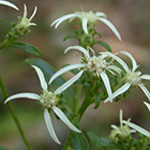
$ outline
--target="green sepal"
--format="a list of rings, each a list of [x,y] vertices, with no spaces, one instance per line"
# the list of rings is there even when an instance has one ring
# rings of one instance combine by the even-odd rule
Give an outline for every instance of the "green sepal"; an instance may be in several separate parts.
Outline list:
[[[29,58],[25,60],[26,63],[30,65],[34,65],[39,67],[43,72],[45,76],[46,82],[48,83],[51,76],[56,72],[52,66],[43,60],[35,58]],[[76,101],[75,96],[71,88],[69,88],[62,93],[65,103],[66,104],[69,106],[72,111],[75,111],[75,103]],[[56,89],[66,81],[61,77],[60,76],[54,80],[50,86],[52,87],[50,88]]]
[[[112,50],[110,46],[106,43],[102,41],[95,41],[93,44],[93,45],[98,44],[102,46],[110,52],[112,52]]]
[[[69,39],[73,39],[73,38],[78,40],[77,36],[73,35],[68,35],[62,40],[65,41]]]
[[[4,48],[17,48],[23,50],[28,53],[34,56],[36,56],[41,57],[42,55],[39,49],[29,44],[25,43],[15,42],[16,43],[12,43],[5,46]]]

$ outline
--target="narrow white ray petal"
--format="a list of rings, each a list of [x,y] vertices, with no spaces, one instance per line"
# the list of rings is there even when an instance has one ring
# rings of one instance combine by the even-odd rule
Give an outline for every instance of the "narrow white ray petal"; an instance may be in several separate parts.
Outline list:
[[[100,75],[103,81],[108,94],[108,98],[109,96],[111,99],[110,101],[112,102],[112,96],[112,92],[109,80],[105,72],[101,72]]]
[[[55,25],[56,24],[61,21],[62,22],[68,19],[76,16],[75,14],[69,14],[65,15],[57,19],[51,23],[51,27]]]
[[[101,12],[96,12],[96,16],[101,17],[107,18],[105,17],[107,17],[105,13]]]
[[[27,27],[33,26],[37,26],[37,24],[35,23],[30,23],[26,25],[28,26]]]
[[[82,21],[82,27],[85,33],[88,34],[88,28],[87,27],[88,23],[88,19],[87,18],[83,18]]]
[[[131,84],[129,83],[124,84],[121,88],[120,88],[112,94],[113,99],[121,94],[125,92],[130,88]],[[110,101],[110,97],[109,97],[105,99],[104,102],[105,103],[109,102]]]
[[[144,135],[148,137],[150,137],[150,132],[149,132],[143,128],[133,123],[123,120],[122,122],[125,124],[126,124],[135,130]]]
[[[29,19],[31,21],[35,15],[37,11],[37,8],[36,5],[33,13]]]
[[[150,93],[146,87],[142,84],[138,84],[138,85],[144,93],[150,102]]]
[[[71,15],[62,16],[64,17],[60,18],[59,22],[58,20],[55,26],[55,29],[58,28],[59,25],[66,20],[72,18],[72,17],[76,17],[76,14],[69,14]],[[52,24],[51,26],[53,26]]]
[[[23,18],[27,18],[27,7],[25,3],[24,5],[24,9]]]
[[[41,86],[43,90],[47,90],[47,83],[46,83],[44,75],[40,68],[37,67],[33,65],[32,66],[36,71],[40,81]]]
[[[133,56],[129,53],[125,51],[121,51],[119,52],[127,56],[131,59],[133,67],[133,70],[131,71],[135,71],[138,67],[138,66]]]
[[[51,117],[47,109],[45,109],[44,112],[44,117],[48,131],[50,135],[55,142],[60,145],[61,144],[57,137],[55,132],[54,129],[51,119]]]
[[[83,53],[87,58],[90,58],[89,52],[84,48],[80,46],[71,46],[67,48],[66,48],[64,52],[64,53],[68,53],[67,52],[74,49],[79,51]]]
[[[65,115],[62,110],[55,106],[52,107],[52,108],[55,113],[67,126],[72,130],[76,132],[81,133],[81,131],[74,126]]]
[[[129,68],[127,64],[120,58],[114,54],[110,53],[111,52],[106,52],[106,55],[111,57],[117,61],[119,64],[120,62],[120,65],[124,68],[126,72],[129,72]],[[103,56],[105,54],[104,52]]]
[[[19,10],[17,6],[10,2],[4,0],[0,0],[0,5],[4,5],[8,6],[17,10]]]
[[[146,80],[150,80],[150,75],[143,75],[139,78]]]
[[[54,93],[57,94],[59,94],[68,88],[75,82],[80,78],[84,71],[83,70],[81,71],[72,78],[67,81],[61,86],[57,89],[56,89]]]
[[[99,20],[105,24],[110,28],[120,41],[121,41],[121,37],[118,31],[114,25],[108,20],[104,18],[98,18],[98,20]]]
[[[143,102],[147,107],[150,112],[150,104],[146,102]]]
[[[58,71],[50,78],[49,83],[50,84],[59,76],[66,72],[77,68],[81,68],[87,66],[84,64],[72,64],[74,65],[69,65],[63,68]]]
[[[109,65],[111,66],[106,67],[118,73],[119,75],[121,73],[121,69],[118,67],[114,65]]]
[[[4,103],[6,104],[7,102],[15,99],[22,98],[27,98],[35,100],[40,100],[40,96],[38,94],[32,93],[17,93],[19,94],[15,94],[7,98]]]

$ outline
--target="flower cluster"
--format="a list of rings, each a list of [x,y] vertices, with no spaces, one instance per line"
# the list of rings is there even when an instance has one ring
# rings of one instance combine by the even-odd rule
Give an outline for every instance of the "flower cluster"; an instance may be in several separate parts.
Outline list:
[[[76,120],[80,120],[83,113],[88,106],[93,102],[94,96],[98,94],[98,102],[104,100],[104,103],[111,102],[116,98],[126,92],[132,87],[139,87],[144,93],[150,102],[150,93],[143,83],[143,80],[150,80],[150,75],[144,75],[139,71],[137,70],[139,66],[131,54],[127,52],[123,51],[117,53],[107,52],[109,51],[95,53],[94,49],[92,48],[94,39],[94,34],[89,31],[93,30],[96,31],[94,28],[96,24],[100,21],[108,26],[113,32],[120,41],[121,37],[115,26],[109,21],[104,13],[100,12],[94,13],[92,11],[88,12],[75,12],[75,13],[66,15],[54,21],[51,25],[57,28],[63,21],[67,20],[72,21],[77,17],[81,22],[82,33],[85,35],[91,36],[92,42],[88,45],[88,38],[83,38],[82,44],[69,47],[65,49],[64,54],[72,50],[76,50],[75,54],[79,57],[80,63],[76,64],[70,64],[62,68],[52,75],[49,80],[48,84],[41,69],[35,65],[32,65],[36,72],[39,78],[42,91],[41,95],[34,93],[21,93],[15,94],[9,97],[5,101],[5,103],[15,99],[24,98],[35,100],[40,102],[44,109],[44,117],[47,128],[50,135],[57,144],[61,144],[55,132],[51,119],[51,112],[57,116],[72,130],[78,133],[82,133],[79,129],[72,124],[65,114],[63,109],[60,106],[62,103],[63,92],[70,87],[77,81],[80,81],[76,84],[82,84],[83,86],[85,97],[88,97],[88,99],[85,98],[80,108],[78,108],[74,116],[77,116]],[[130,122],[130,119],[126,121],[123,118],[121,109],[120,114],[120,127],[113,125],[111,126],[113,129],[110,136],[111,139],[115,139],[117,142],[118,138],[122,139],[127,138],[133,133],[137,131],[149,137],[150,137],[150,133],[138,126]],[[29,26],[36,26],[36,23],[31,22],[37,11],[37,7],[35,7],[34,11],[30,18],[27,18],[27,8],[24,4],[24,12],[23,17],[20,18],[18,22],[10,32],[7,40],[13,41],[13,35],[20,37],[22,35],[29,31]],[[75,70],[76,68],[77,71],[74,76],[59,87],[55,90],[51,89],[49,90],[48,86],[52,84],[53,81],[66,72]],[[126,62],[120,57],[120,53],[130,59],[132,63],[132,68],[130,68]],[[89,86],[88,91],[85,90],[85,85],[87,84],[84,79],[85,75],[93,86]],[[4,4],[16,9],[17,9],[14,5],[6,1],[0,1],[0,4]],[[144,103],[150,111],[150,104],[144,101]],[[119,77],[119,83],[117,82]],[[98,91],[93,91],[96,89]],[[129,128],[130,126],[133,130]],[[96,84],[96,88],[94,87]]]
[[[26,98],[38,101],[43,105],[44,109],[44,117],[48,131],[53,140],[58,144],[61,144],[57,137],[55,132],[54,129],[51,119],[51,115],[50,115],[49,111],[53,111],[70,129],[76,132],[80,133],[81,131],[74,126],[68,119],[63,112],[58,106],[59,106],[59,100],[60,102],[59,95],[71,85],[76,81],[73,79],[68,81],[58,88],[53,92],[48,90],[48,86],[45,80],[44,74],[43,73],[40,68],[39,68],[36,66],[32,66],[36,71],[40,81],[40,85],[41,85],[43,91],[41,95],[40,95],[33,93],[21,93],[15,94],[7,98],[5,102],[6,103],[14,99],[25,98]],[[80,78],[80,73],[79,76]]]

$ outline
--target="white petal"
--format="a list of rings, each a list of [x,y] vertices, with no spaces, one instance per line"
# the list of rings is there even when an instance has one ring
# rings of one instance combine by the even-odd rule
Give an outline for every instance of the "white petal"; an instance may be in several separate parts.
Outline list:
[[[35,15],[37,11],[37,7],[36,6],[32,15],[29,19],[31,21]]]
[[[98,18],[98,20],[99,20],[105,24],[110,28],[120,41],[121,41],[121,37],[118,31],[114,25],[108,20],[104,18]]]
[[[138,66],[133,56],[129,53],[125,51],[121,51],[119,52],[127,56],[131,59],[133,67],[133,71],[135,71],[138,67]]]
[[[33,65],[32,66],[36,71],[40,81],[41,86],[43,90],[47,90],[47,83],[46,83],[44,75],[40,68],[37,67]]]
[[[109,65],[111,66],[106,67],[118,73],[119,75],[121,73],[121,69],[118,67],[114,65]]]
[[[146,102],[143,102],[147,107],[150,112],[150,104]]]
[[[81,68],[87,66],[84,64],[72,64],[74,65],[69,65],[63,68],[58,71],[50,78],[49,83],[50,84],[59,76],[66,72],[77,68]]]
[[[60,119],[72,130],[76,132],[81,133],[81,131],[74,126],[68,119],[62,111],[62,110],[55,106],[52,107],[53,110]]]
[[[149,100],[150,102],[150,93],[146,87],[142,84],[137,85],[140,87]]]
[[[23,18],[27,18],[27,7],[25,3],[24,5],[24,9]]]
[[[90,58],[89,52],[84,48],[80,46],[71,46],[67,48],[66,48],[64,52],[65,53],[66,53],[71,50],[74,49],[75,49],[81,52],[88,58]]]
[[[83,70],[81,71],[72,78],[66,82],[61,86],[57,89],[56,89],[54,93],[57,94],[59,94],[65,90],[69,87],[80,78],[83,73]]]
[[[122,122],[125,124],[126,124],[135,130],[144,135],[148,137],[150,137],[150,132],[149,132],[143,128],[133,123],[123,120]]]
[[[73,17],[76,17],[78,15],[74,14],[67,14],[69,15],[65,15],[59,18],[53,22],[52,22],[51,26],[54,26],[54,24],[56,29],[63,21],[64,21]]]
[[[149,80],[150,80],[150,75],[142,75],[140,78],[142,79]]]
[[[17,6],[10,2],[4,0],[0,0],[0,5],[4,5],[8,6],[17,10],[19,10]]]
[[[7,102],[13,100],[14,99],[23,98],[27,98],[35,100],[39,100],[40,98],[41,97],[37,94],[33,93],[17,93],[19,94],[15,94],[7,98],[4,103],[6,104]]]
[[[107,18],[105,17],[107,17],[105,13],[101,12],[96,12],[96,16],[101,17]]]
[[[45,109],[44,112],[44,117],[48,131],[53,140],[58,144],[61,144],[56,135],[55,130],[54,132],[54,127],[53,127],[50,115],[47,109]]]
[[[129,70],[129,68],[127,64],[120,58],[114,54],[113,54],[109,52],[105,52],[104,54],[104,52],[100,54],[105,55],[106,55],[111,57],[117,61],[119,64],[120,62],[120,64],[125,70],[127,73]]]
[[[121,88],[120,88],[112,94],[113,99],[121,94],[125,92],[130,88],[131,84],[129,83],[124,84]],[[104,102],[105,103],[109,102],[110,101],[110,97],[109,97],[105,99]]]
[[[111,99],[110,101],[112,102],[112,96],[112,92],[109,80],[105,72],[101,72],[100,74],[103,81],[108,94],[108,98],[109,96]]]
[[[82,27],[85,33],[88,34],[88,28],[87,27],[88,23],[88,19],[87,18],[83,18],[82,21]]]

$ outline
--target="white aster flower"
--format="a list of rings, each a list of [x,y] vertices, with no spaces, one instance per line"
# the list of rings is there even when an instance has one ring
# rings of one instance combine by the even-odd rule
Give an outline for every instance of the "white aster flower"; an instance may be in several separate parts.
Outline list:
[[[53,140],[58,144],[61,144],[57,137],[55,132],[54,129],[51,119],[51,114],[50,116],[49,110],[54,112],[70,129],[76,132],[80,133],[81,131],[74,126],[68,119],[60,108],[57,106],[59,101],[58,95],[60,94],[69,87],[77,80],[73,78],[70,80],[69,80],[63,84],[63,85],[58,88],[53,92],[52,91],[48,91],[48,86],[45,80],[44,74],[43,73],[40,68],[36,67],[37,66],[32,66],[36,71],[40,81],[40,85],[41,85],[43,91],[41,95],[40,95],[33,93],[21,93],[15,94],[11,96],[6,99],[5,104],[9,101],[14,100],[12,99],[24,98],[28,98],[30,99],[39,101],[43,106],[44,108],[44,117],[48,131]],[[80,76],[81,73],[77,76],[75,77],[80,77]]]
[[[122,123],[127,125],[138,132],[150,138],[150,132],[139,126],[131,122],[130,122],[123,120]]]
[[[37,11],[37,7],[36,6],[33,12],[33,13],[30,18],[27,18],[27,7],[24,3],[24,11],[23,16],[18,24],[17,24],[16,28],[20,29],[24,28],[25,29],[29,28],[31,26],[36,26],[36,23],[32,23],[31,21],[34,17]]]
[[[131,119],[128,119],[128,120],[124,126],[123,123],[123,113],[121,109],[120,112],[120,127],[119,127],[115,125],[111,125],[111,126],[113,129],[110,135],[110,138],[118,140],[116,139],[118,139],[117,135],[118,136],[122,138],[126,138],[132,134],[130,133],[135,133],[136,131],[135,130],[131,130],[129,127],[129,124]]]
[[[112,64],[113,63],[113,59],[111,62],[107,62],[106,60],[111,57],[112,58],[116,60],[121,64],[122,64],[122,62],[120,58],[119,58],[114,54],[107,52],[101,52],[99,56],[95,56],[94,51],[89,47],[88,46],[88,50],[80,46],[69,46],[65,51],[65,53],[73,49],[77,49],[76,50],[81,52],[84,56],[85,57],[81,57],[81,62],[82,63],[78,64],[69,65],[61,69],[54,74],[51,78],[49,82],[49,84],[53,82],[57,77],[68,71],[78,68],[80,68],[80,72],[79,73],[83,74],[84,71],[88,71],[92,73],[93,75],[94,76],[101,77],[101,78],[104,83],[108,96],[109,97],[111,98],[112,96],[112,92],[109,79],[106,73],[106,71],[108,71],[114,75],[115,75],[115,71],[116,72],[120,74],[121,71],[120,68]],[[93,56],[91,57],[89,53],[89,49],[90,50],[93,52]],[[78,76],[78,74],[74,76]],[[77,77],[76,79],[78,79]]]
[[[127,91],[131,86],[140,87],[140,88],[144,93],[149,100],[150,100],[150,93],[142,81],[143,80],[150,80],[150,75],[141,75],[143,74],[139,71],[136,71],[139,66],[136,62],[132,55],[130,53],[123,51],[119,52],[127,56],[131,59],[132,63],[132,69],[129,69],[129,68],[126,63],[122,61],[122,67],[123,65],[125,72],[126,70],[126,74],[124,78],[123,79],[125,83],[125,84],[113,93],[112,97],[109,98],[109,97],[104,101],[105,103],[110,101],[113,97],[113,99],[118,96]]]
[[[116,35],[119,40],[121,40],[121,37],[118,31],[114,25],[107,19],[106,20],[106,15],[104,13],[100,12],[93,13],[92,11],[88,12],[76,12],[71,14],[65,15],[59,18],[52,23],[51,26],[54,26],[54,24],[56,29],[62,22],[63,22],[69,19],[69,21],[71,21],[75,19],[75,18],[79,18],[82,22],[82,27],[85,33],[88,34],[88,26],[89,26],[93,28],[97,23],[99,21],[100,21],[110,28],[115,35]]]
[[[8,1],[2,0],[0,0],[0,5],[5,5],[14,9],[19,10],[17,6],[12,3]]]

